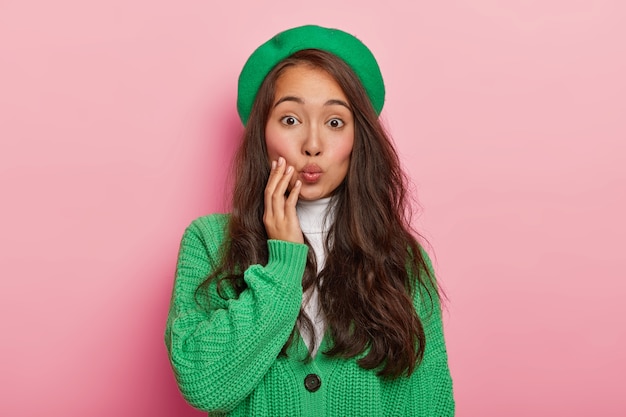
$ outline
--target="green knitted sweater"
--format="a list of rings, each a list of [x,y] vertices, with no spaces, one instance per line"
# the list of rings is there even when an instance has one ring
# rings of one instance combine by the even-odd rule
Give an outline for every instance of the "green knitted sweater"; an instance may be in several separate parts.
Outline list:
[[[224,299],[217,295],[214,282],[209,288],[209,311],[199,306],[194,299],[194,292],[219,261],[228,215],[219,214],[198,218],[185,231],[180,248],[175,281],[165,335],[165,340],[172,366],[182,394],[193,407],[210,412],[210,416],[419,416],[428,417],[453,416],[455,407],[443,333],[439,303],[415,299],[415,306],[424,325],[427,343],[424,359],[410,377],[384,379],[377,376],[375,371],[360,368],[354,359],[331,358],[323,354],[331,341],[325,337],[317,355],[310,362],[302,361],[308,350],[302,340],[291,345],[286,356],[279,353],[293,330],[302,302],[301,280],[304,272],[308,249],[306,245],[268,239],[269,258],[266,265],[254,265],[245,270],[244,277],[247,287],[237,298],[231,290]],[[308,388],[304,385],[308,375]],[[311,390],[311,374],[314,379]]]

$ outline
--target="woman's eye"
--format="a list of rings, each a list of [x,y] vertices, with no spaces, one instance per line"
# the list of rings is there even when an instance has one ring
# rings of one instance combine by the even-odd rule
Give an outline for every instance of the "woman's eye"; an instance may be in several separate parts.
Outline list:
[[[295,117],[291,116],[286,116],[281,119],[281,121],[282,123],[289,126],[293,126],[299,124],[299,122]]]
[[[332,128],[340,128],[344,126],[344,122],[340,119],[335,118],[330,120],[326,123]]]

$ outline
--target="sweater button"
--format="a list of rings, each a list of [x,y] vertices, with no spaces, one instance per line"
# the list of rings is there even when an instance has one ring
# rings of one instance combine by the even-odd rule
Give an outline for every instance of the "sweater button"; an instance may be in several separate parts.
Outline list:
[[[321,380],[319,376],[315,374],[310,374],[305,377],[304,382],[305,388],[310,392],[314,392],[318,390],[320,388],[321,384]]]

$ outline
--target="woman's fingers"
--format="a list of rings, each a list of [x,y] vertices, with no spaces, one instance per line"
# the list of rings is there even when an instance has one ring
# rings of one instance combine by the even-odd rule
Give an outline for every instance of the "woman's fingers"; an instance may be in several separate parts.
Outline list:
[[[267,216],[268,212],[271,216],[273,213],[273,208],[272,199],[278,183],[282,177],[285,167],[285,161],[281,156],[278,161],[272,161],[271,169],[267,184],[265,190],[265,212]]]
[[[272,197],[272,209],[274,214],[279,217],[284,216],[284,208],[286,200],[285,195],[288,188],[289,182],[293,174],[293,167],[289,166],[284,172],[276,185]]]
[[[297,180],[294,185],[294,186],[290,192],[289,196],[286,201],[285,209],[289,211],[288,215],[292,215],[297,216],[296,211],[296,206],[302,184],[301,180]]]
[[[285,159],[280,157],[278,161],[272,161],[272,167],[265,191],[265,202],[264,223],[269,238],[295,242],[303,242],[302,232],[299,225],[296,210],[296,205],[302,184],[298,180],[290,192],[289,197],[285,196],[294,173],[294,168],[287,165]]]

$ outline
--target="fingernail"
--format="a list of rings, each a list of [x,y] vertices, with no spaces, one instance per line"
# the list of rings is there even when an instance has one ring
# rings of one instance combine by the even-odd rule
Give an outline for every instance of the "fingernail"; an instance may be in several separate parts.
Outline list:
[[[294,186],[295,187],[299,187],[301,185],[301,181],[299,180],[297,180]]]
[[[276,161],[272,161],[271,165],[272,169],[276,169],[276,163],[277,165]]]
[[[284,163],[285,162],[284,158],[280,157],[279,156],[278,162],[278,166],[282,166]]]
[[[293,170],[293,166],[289,166],[286,171],[286,174],[290,174]]]

